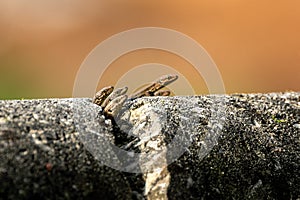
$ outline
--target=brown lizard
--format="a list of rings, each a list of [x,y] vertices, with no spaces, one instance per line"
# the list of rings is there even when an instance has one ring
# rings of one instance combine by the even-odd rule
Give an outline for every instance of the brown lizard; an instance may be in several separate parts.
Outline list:
[[[102,107],[105,115],[108,117],[112,117],[112,118],[116,116],[124,103],[127,100],[128,96],[124,94],[126,93],[128,88],[126,87],[120,88],[114,91],[113,92],[114,87],[113,86],[109,86],[104,88],[97,92],[93,98],[92,102]],[[170,75],[165,75],[161,77],[145,88],[137,92],[130,96],[129,97],[130,101],[144,96],[168,96],[170,95],[170,91],[166,90],[167,91],[158,91],[178,79],[177,75],[168,74]]]

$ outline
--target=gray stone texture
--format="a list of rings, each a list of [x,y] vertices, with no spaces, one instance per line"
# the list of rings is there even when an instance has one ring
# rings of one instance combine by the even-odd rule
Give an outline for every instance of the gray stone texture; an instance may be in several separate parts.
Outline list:
[[[181,97],[149,97],[126,102],[124,109],[131,111],[144,106],[158,114],[161,128],[159,134],[164,136],[159,138],[167,148],[168,171],[170,175],[167,199],[300,199],[300,93],[287,92],[284,93],[216,95]],[[118,162],[121,158],[111,156],[113,152],[108,143],[122,147],[136,139],[136,135],[124,136],[123,125],[105,118],[100,107],[92,103],[89,98],[75,99],[64,99],[18,100],[0,100],[0,199],[144,199],[145,181],[142,174],[125,172],[106,166],[102,161]],[[142,150],[133,145],[129,150],[138,153]],[[135,128],[141,122],[132,122]],[[123,111],[122,120],[130,118],[123,118],[127,111]],[[84,136],[84,132],[90,133]]]

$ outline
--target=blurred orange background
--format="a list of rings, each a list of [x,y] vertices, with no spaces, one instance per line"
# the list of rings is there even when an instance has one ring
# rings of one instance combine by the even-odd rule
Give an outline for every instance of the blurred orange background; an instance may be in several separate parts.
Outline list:
[[[289,0],[285,1],[240,1],[235,0],[221,1],[214,0],[208,1],[184,1],[180,0],[150,1],[131,0],[123,1],[118,0],[104,1],[56,0],[32,1],[1,0],[0,5],[0,99],[66,97],[71,97],[76,74],[81,64],[90,51],[104,40],[115,34],[129,29],[141,27],[162,27],[176,30],[185,34],[194,39],[206,49],[218,67],[223,79],[227,93],[236,93],[300,91],[300,1]],[[187,78],[199,94],[208,92],[200,76],[195,76],[195,71],[192,66],[171,54],[153,50],[144,50],[130,53],[116,60],[105,73],[104,78],[99,83],[99,88],[106,85],[115,84],[121,75],[120,67],[132,68],[137,65],[150,62],[162,63],[174,67]]]

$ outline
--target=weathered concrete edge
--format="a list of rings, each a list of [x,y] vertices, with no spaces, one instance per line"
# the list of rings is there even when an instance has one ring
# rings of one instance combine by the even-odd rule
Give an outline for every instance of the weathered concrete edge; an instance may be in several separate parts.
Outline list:
[[[0,153],[1,163],[0,167],[1,177],[1,196],[30,198],[41,195],[45,198],[86,198],[99,195],[108,192],[111,198],[122,198],[143,197],[140,190],[143,186],[143,179],[139,176],[125,174],[100,165],[83,147],[78,139],[74,125],[71,105],[72,99],[49,99],[51,100],[0,101],[0,109]],[[197,153],[197,145],[191,146],[192,155],[186,154],[179,160],[169,167],[170,172],[174,171],[173,181],[170,188],[170,198],[196,198],[202,196],[207,198],[211,197],[224,198],[224,192],[228,192],[228,188],[221,187],[217,188],[213,180],[210,188],[204,180],[210,177],[222,182],[211,168],[211,163],[215,164],[217,170],[222,170],[218,173],[225,173],[222,166],[232,167],[231,171],[239,171],[245,167],[243,162],[236,162],[236,158],[240,159],[244,155],[232,156],[228,150],[235,148],[235,153],[239,153],[238,149],[248,145],[251,153],[249,159],[255,154],[258,160],[262,149],[265,156],[273,150],[280,151],[269,158],[262,158],[261,163],[266,163],[277,157],[285,161],[290,161],[285,166],[291,164],[292,168],[288,178],[292,178],[294,180],[285,180],[288,184],[284,186],[280,194],[284,197],[299,198],[299,129],[297,125],[299,121],[299,93],[285,93],[281,94],[265,94],[237,95],[227,96],[228,112],[233,112],[243,118],[236,118],[232,115],[226,126],[226,131],[228,135],[219,141],[220,147],[215,149],[222,150],[230,155],[218,154],[214,151],[208,157],[200,162],[198,157],[192,153]],[[247,128],[248,116],[253,123],[257,122],[257,117],[265,117],[269,115],[260,112],[259,105],[268,104],[268,109],[278,109],[278,113],[270,114],[271,118],[264,119],[266,125],[271,120],[272,128],[276,128],[279,133],[285,132],[289,141],[279,148],[274,144],[271,149],[253,148],[253,137],[241,134],[241,131],[246,132]],[[248,196],[253,197],[262,194],[273,196],[278,193],[271,188],[273,184],[268,184],[264,187],[265,182],[269,181],[258,178],[257,182],[248,184],[253,187],[242,189],[233,184],[237,188],[232,190],[235,194],[227,193],[227,198],[235,195],[240,199],[242,192],[248,191]],[[276,170],[277,178],[289,173],[285,170]],[[254,108],[250,101],[260,102],[255,110],[254,117],[252,112]],[[243,145],[236,147],[234,143],[230,145],[223,142],[243,142]],[[257,141],[270,139],[270,135],[257,138]],[[284,116],[294,117],[292,123],[286,121]],[[196,187],[201,194],[190,194]],[[237,138],[245,140],[231,140],[227,137]],[[90,105],[92,109],[100,110],[96,106]],[[239,163],[232,166],[231,161]],[[195,174],[200,177],[196,178],[190,175]],[[250,133],[259,133],[255,129]],[[223,163],[227,159],[230,165]],[[228,180],[233,177],[225,177],[224,180]],[[251,152],[252,148],[259,152]],[[189,165],[191,170],[186,169]],[[265,128],[264,133],[269,130]],[[282,152],[283,148],[288,150]],[[243,110],[250,113],[243,113]],[[206,171],[207,175],[201,172]],[[105,126],[105,130],[110,128]],[[277,165],[272,163],[272,167]],[[268,176],[272,177],[272,172]]]

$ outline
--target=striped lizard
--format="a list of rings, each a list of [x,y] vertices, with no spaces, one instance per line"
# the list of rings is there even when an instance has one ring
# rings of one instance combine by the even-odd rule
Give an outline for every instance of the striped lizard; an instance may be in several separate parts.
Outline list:
[[[105,115],[109,118],[113,118],[116,117],[122,107],[122,106],[127,99],[132,100],[145,96],[169,96],[171,92],[168,90],[158,91],[178,79],[178,75],[169,74],[161,77],[145,88],[133,94],[128,97],[126,93],[128,89],[127,87],[119,88],[118,89],[114,91],[114,87],[113,86],[109,86],[105,87],[96,93],[94,97],[93,98],[92,102],[102,107]]]

